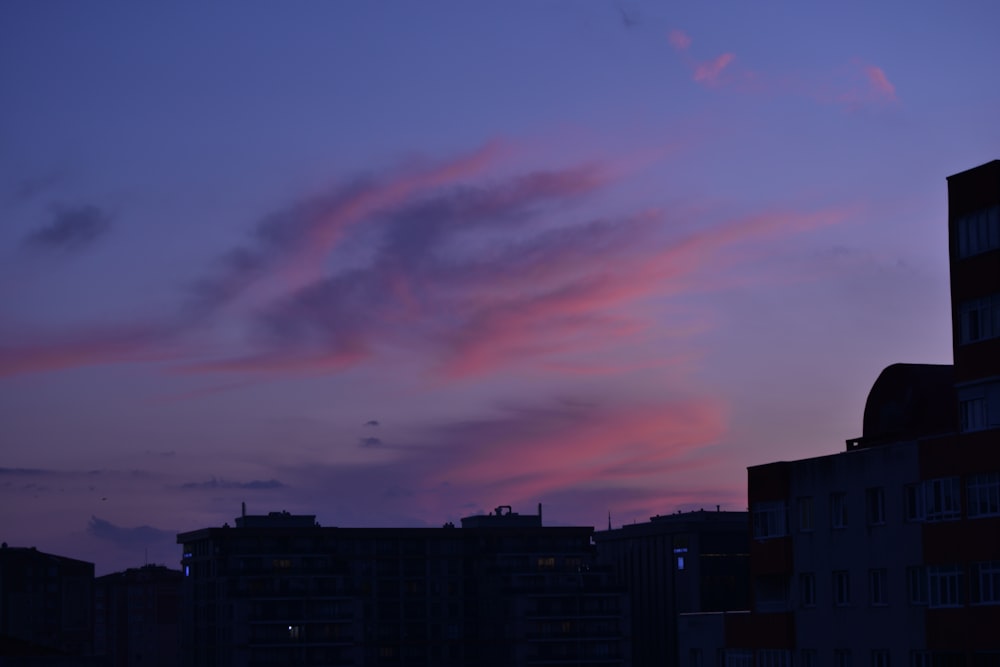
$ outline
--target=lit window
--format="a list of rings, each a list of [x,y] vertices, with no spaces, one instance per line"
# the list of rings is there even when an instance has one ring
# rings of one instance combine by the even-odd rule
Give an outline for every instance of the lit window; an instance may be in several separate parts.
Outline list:
[[[288,637],[291,639],[296,640],[300,639],[302,631],[301,626],[295,625],[287,625],[288,633]]]
[[[832,528],[845,528],[848,523],[848,512],[846,494],[842,493],[833,493],[830,497],[831,521]]]
[[[930,607],[956,607],[962,605],[961,577],[962,573],[961,567],[957,565],[946,565],[942,566],[928,566],[928,590],[929,594],[928,601]]]
[[[994,473],[975,474],[970,476],[967,483],[968,499],[968,517],[974,517],[995,516],[1000,514],[1000,473]]]
[[[785,503],[781,501],[757,502],[753,508],[753,529],[755,538],[760,539],[779,537],[787,535],[787,529]]]
[[[887,574],[885,569],[871,569],[869,573],[870,603],[874,606],[883,606],[888,604]]]
[[[540,570],[553,570],[555,567],[555,557],[539,557],[537,560],[537,568]]]

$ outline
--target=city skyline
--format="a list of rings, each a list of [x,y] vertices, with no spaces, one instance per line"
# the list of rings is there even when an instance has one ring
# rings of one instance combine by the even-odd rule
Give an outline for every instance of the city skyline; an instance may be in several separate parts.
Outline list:
[[[245,4],[87,7],[67,2],[0,7],[0,80],[10,100],[0,120],[0,338],[1,539],[96,563],[99,574],[154,561],[177,567],[176,533],[232,521],[241,509],[315,514],[323,526],[435,526],[505,504],[524,511],[543,503],[547,525],[619,525],[682,509],[746,509],[746,466],[838,452],[859,433],[865,397],[882,368],[894,362],[950,363],[946,177],[1000,156],[999,91],[988,85],[1000,48],[990,30],[1000,10],[984,2],[952,7],[850,4],[833,8],[664,8],[646,1],[468,7],[442,3],[378,6]]]

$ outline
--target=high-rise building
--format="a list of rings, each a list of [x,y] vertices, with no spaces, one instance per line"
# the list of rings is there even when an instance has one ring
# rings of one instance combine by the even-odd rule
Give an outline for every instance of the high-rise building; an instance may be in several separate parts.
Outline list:
[[[954,366],[898,364],[886,368],[873,385],[865,407],[862,436],[848,441],[846,451],[822,457],[754,466],[748,470],[748,492],[752,521],[751,564],[752,612],[724,617],[726,667],[996,667],[1000,662],[996,631],[1000,626],[1000,160],[948,177],[949,228]]]
[[[488,516],[467,517],[460,528],[447,523],[443,528],[320,528],[313,516],[282,513],[238,517],[234,527],[208,528],[177,535],[184,547],[183,628],[184,664],[198,666],[265,665],[504,665],[628,665],[626,597],[612,582],[611,571],[596,564],[591,527],[545,527],[540,515],[519,515],[504,505]]]
[[[594,534],[599,561],[611,565],[618,579],[629,590],[633,665],[684,666],[678,653],[678,619],[681,614],[699,612],[716,612],[747,609],[749,602],[749,525],[747,512],[721,511],[699,511],[652,517],[648,522],[632,524]]]

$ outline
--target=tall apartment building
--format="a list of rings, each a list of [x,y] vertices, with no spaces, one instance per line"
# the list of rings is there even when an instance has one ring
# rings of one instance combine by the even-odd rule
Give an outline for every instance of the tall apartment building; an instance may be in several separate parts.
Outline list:
[[[652,517],[648,522],[633,524],[594,533],[599,561],[611,565],[618,579],[630,592],[633,664],[678,667],[683,664],[678,653],[678,617],[683,613],[746,610],[749,603],[749,533],[747,512],[720,511],[699,511]]]
[[[1000,399],[1000,159],[948,178],[949,228],[954,366],[896,364],[885,369],[872,387],[865,408],[862,436],[848,441],[846,451],[828,456],[750,467],[748,476],[753,538],[751,545],[752,613],[724,618],[727,667],[959,667],[998,667],[1000,661]]]
[[[98,577],[94,583],[94,623],[95,631],[94,654],[102,657],[105,667],[175,667],[181,664],[179,651],[180,637],[180,604],[182,572],[159,565],[148,565]]]
[[[238,517],[235,527],[207,528],[177,535],[184,548],[183,629],[185,665],[410,665],[433,666],[462,665],[624,665],[629,664],[625,593],[613,585],[610,569],[597,566],[589,527],[544,527],[539,515],[520,515],[503,506],[491,515],[464,518],[461,527],[423,528],[320,528],[313,516],[282,513]]]

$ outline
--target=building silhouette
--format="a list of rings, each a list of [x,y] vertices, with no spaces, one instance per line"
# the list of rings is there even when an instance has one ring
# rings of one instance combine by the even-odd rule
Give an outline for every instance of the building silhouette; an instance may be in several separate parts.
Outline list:
[[[847,441],[846,451],[827,456],[755,466],[748,469],[748,494],[752,520],[751,565],[752,613],[688,620],[696,630],[687,638],[691,655],[706,655],[723,636],[726,649],[717,659],[727,667],[995,667],[1000,664],[1000,413],[1000,159],[948,178],[950,276],[954,366],[895,364],[883,370],[872,387],[864,411],[862,436]]]
[[[94,654],[101,657],[106,667],[174,667],[180,665],[180,603],[182,572],[159,565],[147,565],[98,577],[94,583],[94,621],[95,633]]]
[[[747,512],[720,511],[699,511],[652,517],[649,521],[598,532],[594,535],[600,562],[610,564],[620,582],[628,589],[631,603],[631,653],[634,665],[656,665],[667,667],[686,665],[678,654],[678,616],[683,613],[746,610],[749,603],[749,528]]]
[[[461,527],[423,528],[320,528],[313,515],[292,515],[282,512],[237,518],[235,527],[207,528],[177,535],[183,547],[183,659],[185,665],[498,665],[628,665],[626,595],[612,581],[611,569],[597,565],[590,527],[545,527],[539,515],[519,515],[504,505],[489,515],[463,518]]]
[[[72,665],[90,664],[93,645],[93,627],[91,602],[94,567],[92,563],[38,551],[34,548],[10,547],[4,542],[0,547],[0,664],[23,664]]]

